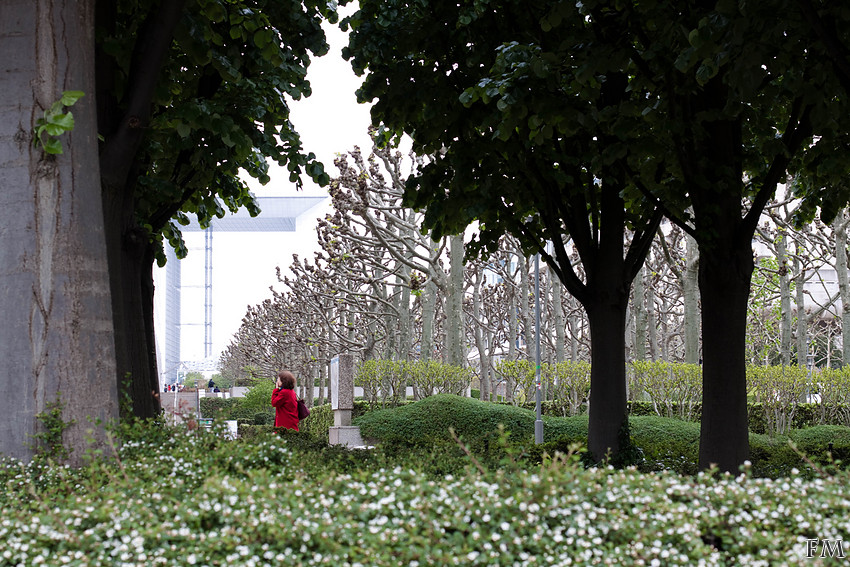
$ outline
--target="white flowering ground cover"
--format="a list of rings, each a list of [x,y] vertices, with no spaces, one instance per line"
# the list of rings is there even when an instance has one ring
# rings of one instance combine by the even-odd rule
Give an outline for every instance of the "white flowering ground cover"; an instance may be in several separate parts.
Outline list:
[[[703,474],[696,477],[584,468],[567,459],[556,459],[529,471],[512,468],[490,471],[470,466],[466,474],[434,478],[417,471],[417,462],[391,467],[376,458],[365,458],[360,469],[357,455],[299,450],[291,438],[268,437],[249,443],[223,441],[210,434],[173,431],[152,441],[127,441],[113,461],[98,460],[81,469],[7,462],[0,469],[0,565],[197,566],[360,565],[364,566],[505,565],[842,565],[837,557],[806,559],[806,539],[850,540],[850,504],[847,473],[808,481],[797,477],[775,480]]]

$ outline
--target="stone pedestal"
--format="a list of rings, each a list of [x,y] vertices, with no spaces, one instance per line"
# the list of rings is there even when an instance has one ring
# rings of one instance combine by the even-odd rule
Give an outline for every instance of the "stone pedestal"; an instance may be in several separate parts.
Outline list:
[[[352,448],[355,447],[362,447],[365,445],[360,434],[360,430],[358,426],[337,426],[329,428],[329,443],[332,445],[341,445]]]
[[[329,429],[329,441],[331,445],[338,444],[352,447],[364,445],[360,434],[359,427],[351,425],[352,414],[354,407],[354,365],[353,354],[342,354],[332,358],[330,369],[331,395],[331,406],[334,417],[334,426]]]

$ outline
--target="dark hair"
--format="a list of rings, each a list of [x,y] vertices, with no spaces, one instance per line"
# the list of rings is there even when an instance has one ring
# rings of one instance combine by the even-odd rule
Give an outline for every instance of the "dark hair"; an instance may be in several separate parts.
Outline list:
[[[290,371],[284,370],[279,373],[278,377],[281,383],[282,389],[286,389],[293,390],[295,387],[295,377]]]

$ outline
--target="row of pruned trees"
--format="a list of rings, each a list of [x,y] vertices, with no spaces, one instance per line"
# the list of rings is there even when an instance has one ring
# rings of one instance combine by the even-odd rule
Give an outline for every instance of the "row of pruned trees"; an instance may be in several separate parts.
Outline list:
[[[498,371],[498,362],[535,358],[534,264],[515,239],[505,235],[498,248],[485,258],[463,260],[462,239],[448,236],[436,242],[419,230],[422,215],[403,205],[404,181],[425,159],[388,149],[377,149],[367,158],[358,149],[336,160],[340,175],[332,182],[333,211],[317,225],[318,250],[313,259],[294,257],[287,276],[278,275],[282,284],[267,301],[249,309],[239,330],[222,358],[225,370],[235,376],[251,371],[270,376],[283,366],[301,369],[307,397],[318,386],[320,401],[326,396],[328,360],[340,352],[357,352],[362,359],[439,360],[458,365],[470,364],[477,376],[483,399],[495,398],[497,392],[512,396],[511,378]],[[847,217],[841,214],[831,228],[819,223],[794,231],[788,220],[794,211],[790,202],[771,203],[757,234],[756,248],[761,253],[750,302],[748,355],[752,364],[792,364],[815,348],[818,366],[845,359],[836,351],[844,342],[836,339],[836,294],[812,293],[819,269],[832,266],[841,271],[842,230],[846,230]],[[697,363],[701,362],[699,296],[697,283],[698,255],[693,240],[675,225],[661,225],[631,291],[625,331],[625,359]],[[541,351],[545,364],[591,359],[590,329],[586,311],[545,265],[540,269]],[[573,260],[583,278],[575,249]]]

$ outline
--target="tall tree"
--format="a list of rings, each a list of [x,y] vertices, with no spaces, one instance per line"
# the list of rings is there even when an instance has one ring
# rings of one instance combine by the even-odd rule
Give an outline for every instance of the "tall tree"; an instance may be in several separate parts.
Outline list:
[[[87,430],[94,428],[96,439],[104,440],[103,426],[118,415],[115,360],[104,232],[98,178],[97,137],[94,116],[94,1],[41,0],[0,3],[0,47],[4,94],[0,109],[0,254],[0,307],[4,322],[0,337],[0,387],[4,391],[0,404],[0,455],[29,460],[40,429],[36,416],[57,403],[65,405],[60,419],[71,425],[63,437],[72,462],[79,462],[85,451]],[[63,96],[63,91],[82,91],[85,95],[67,112],[77,95]]]
[[[618,453],[626,420],[624,330],[631,281],[642,263],[662,215],[637,193],[630,171],[658,162],[653,156],[653,141],[643,135],[642,102],[646,93],[632,88],[620,65],[628,61],[628,49],[615,46],[578,13],[576,4],[561,5],[574,17],[563,17],[561,29],[546,22],[551,4],[542,2],[448,2],[436,0],[409,5],[403,1],[361,1],[359,11],[343,23],[353,29],[346,54],[358,74],[369,70],[359,94],[360,101],[373,101],[372,118],[386,127],[388,134],[409,133],[416,152],[436,157],[408,182],[407,203],[426,210],[425,224],[437,236],[460,232],[474,220],[480,223],[470,251],[493,251],[505,231],[519,238],[526,255],[538,251],[587,312],[593,347],[589,448],[597,460]],[[568,234],[579,254],[585,279],[579,277],[565,245]],[[588,51],[582,47],[599,44],[604,54]],[[625,228],[633,227],[633,239],[624,243]],[[553,243],[552,254],[546,251],[547,240]]]
[[[354,31],[348,51],[356,71],[370,70],[359,95],[363,101],[377,99],[372,116],[393,131],[404,130],[429,151],[445,150],[440,161],[410,188],[413,203],[430,206],[426,220],[438,232],[452,231],[474,217],[482,222],[481,241],[487,243],[491,233],[510,229],[523,237],[529,248],[568,230],[585,264],[588,286],[584,292],[569,275],[566,262],[549,263],[588,311],[593,341],[593,372],[619,376],[622,356],[601,356],[603,342],[619,341],[621,299],[647,248],[641,237],[622,261],[622,228],[629,217],[642,237],[651,223],[646,204],[629,196],[632,183],[696,240],[700,252],[699,283],[702,308],[704,401],[701,426],[700,463],[734,471],[748,456],[744,334],[753,258],[751,241],[762,210],[790,169],[803,177],[811,212],[820,205],[829,220],[847,199],[849,187],[836,184],[848,170],[846,66],[850,12],[835,3],[781,0],[749,4],[710,0],[643,2],[502,2],[479,0],[472,2],[422,2],[410,8],[391,2],[361,2],[361,10],[347,21]],[[593,385],[590,423],[607,431],[619,421],[619,393]],[[604,409],[606,425],[596,422],[593,408]],[[591,439],[594,455],[602,447]]]
[[[657,197],[669,216],[697,240],[699,251],[699,280],[703,328],[703,404],[700,445],[700,466],[716,464],[723,470],[735,471],[748,456],[744,336],[753,260],[752,239],[762,211],[790,170],[797,171],[812,183],[813,192],[831,185],[846,169],[846,126],[838,117],[847,116],[847,96],[836,77],[828,49],[804,18],[797,2],[777,0],[746,6],[731,2],[696,1],[610,6],[607,2],[591,3],[587,12],[605,9],[621,34],[616,41],[633,46],[634,87],[644,86],[650,94],[646,116],[661,141],[667,144],[664,153],[674,158],[672,167],[643,176],[647,194]],[[846,25],[835,29],[847,30],[847,12],[824,4],[819,14]],[[657,176],[673,178],[664,188],[650,187]],[[833,196],[825,197],[824,205],[835,206]]]
[[[97,132],[104,137],[99,150],[118,365],[117,377],[120,382],[130,375],[134,413],[152,416],[158,406],[150,391],[157,391],[152,308],[153,287],[151,270],[154,261],[164,262],[163,242],[168,240],[182,258],[185,253],[178,226],[190,222],[187,213],[194,213],[203,228],[213,219],[243,206],[256,215],[259,211],[240,173],[245,172],[263,183],[268,181],[266,157],[287,168],[296,185],[304,172],[322,185],[330,180],[312,154],[305,152],[290,120],[287,97],[295,99],[311,94],[305,75],[311,54],[323,55],[328,49],[320,24],[324,18],[335,20],[335,5],[321,0],[274,1],[270,0],[125,1],[103,0],[97,1]]]

